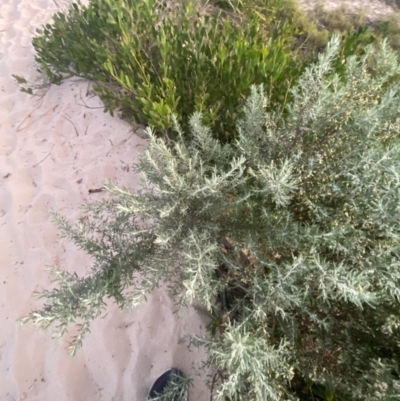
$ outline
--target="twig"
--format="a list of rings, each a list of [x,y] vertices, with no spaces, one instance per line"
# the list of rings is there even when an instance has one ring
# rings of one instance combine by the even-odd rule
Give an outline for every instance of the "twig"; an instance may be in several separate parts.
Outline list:
[[[128,141],[134,134],[133,130],[132,133],[128,138],[127,138],[123,140],[117,145],[113,146],[106,154],[107,155],[116,147],[121,145]],[[110,141],[112,144],[111,140]]]
[[[54,111],[57,106],[54,106],[50,108],[50,109],[40,116],[33,121],[28,125],[25,127],[21,128],[21,125],[25,122],[27,118],[31,117],[31,114],[35,111],[41,106],[39,104],[33,111],[28,114],[18,126],[16,129],[17,133],[18,132],[26,128],[27,128],[35,122],[46,115],[52,110]]]
[[[95,189],[89,189],[89,194],[102,192],[103,190],[103,188],[99,188]]]
[[[39,95],[35,93],[33,96],[35,97],[39,97],[38,101],[37,99],[37,105],[40,101],[39,108],[42,105],[43,101],[43,100],[45,96],[48,92],[50,88],[51,85],[49,83],[46,88],[46,85],[42,86],[36,89],[41,89],[45,88],[47,89],[40,95]]]
[[[235,284],[235,286],[241,289],[247,293],[247,294],[252,295],[252,293],[247,289],[237,282],[233,283]]]
[[[68,120],[74,127],[76,133],[76,137],[77,135],[79,138],[79,134],[75,125],[69,118],[63,115],[62,116],[62,117]]]
[[[51,151],[39,162],[33,165],[33,167],[35,167],[42,163],[46,158],[47,160],[48,155],[49,157],[50,155],[51,154],[54,147],[54,146],[53,144]]]
[[[80,90],[80,97],[82,101],[85,104],[80,104],[76,102],[74,102],[78,105],[91,109],[100,109],[104,108],[103,106],[91,107],[93,106],[88,106],[84,100],[83,101],[82,94],[82,87]]]
[[[217,376],[219,373],[220,372],[216,372],[213,377],[211,384],[210,395],[210,397],[209,401],[213,401],[213,397],[214,387],[217,380]]]

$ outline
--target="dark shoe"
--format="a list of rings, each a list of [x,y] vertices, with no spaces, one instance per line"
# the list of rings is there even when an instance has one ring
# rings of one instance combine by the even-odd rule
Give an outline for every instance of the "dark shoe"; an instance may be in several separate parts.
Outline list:
[[[151,389],[148,399],[152,399],[163,395],[170,380],[177,376],[184,378],[183,373],[177,369],[173,368],[163,373],[157,380],[156,380]],[[187,401],[187,394],[182,398],[181,394],[177,394],[173,400],[174,401]]]

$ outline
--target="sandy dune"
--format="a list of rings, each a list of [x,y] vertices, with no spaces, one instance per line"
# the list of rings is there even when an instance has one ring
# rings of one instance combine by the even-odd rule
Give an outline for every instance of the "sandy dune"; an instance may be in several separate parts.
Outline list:
[[[101,199],[102,193],[88,194],[88,190],[101,187],[106,178],[133,189],[138,186],[137,179],[129,169],[145,143],[125,122],[103,113],[100,100],[87,94],[88,82],[69,80],[59,87],[51,87],[41,101],[19,91],[11,74],[17,74],[32,80],[37,75],[33,61],[34,54],[31,40],[35,28],[49,21],[56,7],[52,0],[0,0],[0,279],[0,401],[26,400],[33,401],[54,400],[61,401],[108,400],[121,400],[143,401],[156,377],[172,365],[181,368],[186,374],[193,374],[192,364],[198,364],[203,354],[198,351],[193,352],[178,343],[180,337],[191,332],[201,334],[204,330],[204,323],[194,310],[189,310],[179,321],[173,313],[175,307],[162,288],[153,294],[144,306],[135,311],[120,311],[111,304],[104,316],[94,323],[81,351],[73,359],[67,353],[67,339],[57,341],[51,339],[51,333],[36,330],[29,324],[19,329],[16,320],[40,305],[31,296],[33,290],[50,285],[45,266],[56,265],[82,274],[90,260],[70,243],[57,239],[58,231],[49,217],[49,209],[56,209],[71,220],[79,217],[79,205],[91,199]],[[197,377],[190,399],[194,401],[208,398],[205,387]],[[91,109],[84,107],[80,95],[90,107],[99,107]]]

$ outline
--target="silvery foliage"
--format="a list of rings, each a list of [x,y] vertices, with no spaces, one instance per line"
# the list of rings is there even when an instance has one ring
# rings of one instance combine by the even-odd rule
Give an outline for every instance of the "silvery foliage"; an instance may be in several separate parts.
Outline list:
[[[289,106],[289,116],[283,120],[280,110],[268,114],[264,111],[268,101],[261,86],[252,88],[241,119],[237,122],[238,140],[232,144],[221,144],[213,138],[210,129],[202,125],[199,112],[191,118],[191,140],[187,139],[174,118],[178,139],[172,147],[147,129],[148,145],[134,170],[143,177],[143,188],[135,193],[109,182],[105,186],[112,198],[84,206],[85,215],[75,227],[58,214],[54,215],[63,235],[94,257],[94,264],[85,278],[53,269],[59,288],[39,294],[47,301],[46,305],[26,318],[42,328],[57,322],[60,336],[71,322],[79,323],[80,332],[71,347],[73,352],[79,347],[91,321],[103,311],[105,297],[113,298],[121,307],[138,306],[159,283],[166,282],[182,308],[197,299],[209,312],[226,314],[217,336],[206,339],[192,337],[191,342],[207,347],[210,362],[220,374],[214,397],[219,400],[294,400],[298,391],[297,383],[314,383],[333,389],[337,396],[353,399],[388,400],[399,398],[400,324],[400,265],[399,261],[400,217],[399,73],[400,69],[397,57],[384,41],[379,47],[368,46],[363,57],[349,57],[345,63],[345,75],[334,75],[331,67],[339,48],[339,38],[335,35],[316,63],[307,69],[293,90],[294,100]],[[226,302],[220,307],[221,293]]]

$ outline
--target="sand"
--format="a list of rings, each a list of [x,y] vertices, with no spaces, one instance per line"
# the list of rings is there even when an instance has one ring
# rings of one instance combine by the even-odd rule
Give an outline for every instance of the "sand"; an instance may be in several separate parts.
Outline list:
[[[49,22],[57,7],[52,0],[0,0],[0,270],[0,401],[30,400],[82,401],[86,400],[143,401],[155,379],[164,371],[172,366],[182,369],[188,376],[194,373],[193,366],[198,367],[205,354],[200,350],[190,350],[178,342],[182,336],[191,333],[204,334],[205,319],[189,308],[180,320],[174,313],[175,307],[163,288],[156,291],[139,310],[121,311],[111,303],[103,316],[94,322],[82,348],[74,358],[67,353],[67,339],[53,340],[50,332],[38,331],[29,324],[19,328],[15,321],[39,305],[31,296],[33,291],[51,285],[45,267],[56,265],[82,275],[91,261],[72,244],[58,238],[58,232],[49,215],[51,208],[59,211],[72,222],[80,216],[79,205],[90,200],[102,199],[103,193],[88,194],[89,189],[100,188],[106,179],[110,179],[133,190],[138,187],[138,179],[129,168],[137,158],[137,153],[146,146],[145,141],[126,122],[103,112],[100,100],[91,94],[89,82],[70,78],[60,86],[52,86],[40,100],[20,92],[11,74],[21,75],[33,81],[37,75],[33,61],[34,52],[31,41],[35,28]],[[197,377],[189,400],[196,401],[208,399],[208,393],[202,378]],[[368,2],[372,16],[392,11],[384,4],[376,0]],[[343,2],[330,0],[327,8],[334,8]],[[306,8],[313,5],[313,0],[300,0]],[[353,6],[359,4],[365,11],[365,2],[351,1]],[[84,107],[81,96],[90,107]]]
[[[10,74],[20,75],[31,80],[37,76],[33,59],[34,53],[31,41],[35,28],[51,20],[51,15],[58,9],[52,0],[0,0],[0,266],[0,401],[29,400],[83,401],[87,400],[144,401],[153,382],[161,373],[172,366],[179,368],[188,375],[193,375],[192,365],[198,366],[204,356],[200,350],[190,350],[178,341],[184,335],[191,333],[204,334],[205,320],[190,308],[180,320],[173,314],[175,306],[162,288],[150,296],[145,304],[137,310],[121,311],[111,303],[102,317],[95,321],[81,349],[74,358],[68,354],[67,339],[53,340],[49,331],[38,331],[30,324],[19,327],[15,321],[40,305],[33,297],[32,291],[51,285],[45,267],[56,265],[81,275],[90,264],[89,258],[72,244],[58,238],[58,231],[49,214],[50,209],[58,210],[72,222],[80,216],[79,205],[91,200],[100,200],[104,193],[89,194],[88,190],[102,187],[105,179],[110,179],[133,190],[138,187],[138,177],[133,174],[130,168],[137,158],[137,154],[147,143],[125,122],[102,112],[101,101],[88,92],[88,82],[71,78],[60,86],[52,86],[41,100],[21,92]],[[202,379],[196,377],[194,388],[190,395],[190,401],[209,399]],[[94,109],[84,107],[81,96],[86,103]]]
[[[364,14],[367,18],[367,20],[372,21],[386,17],[398,11],[398,7],[396,7],[395,2],[397,0],[367,0],[369,1],[361,0],[297,0],[297,2],[302,9],[306,11],[311,11],[315,9],[318,4],[322,5],[326,11],[332,11],[342,6],[345,7],[346,13],[357,14],[357,13]]]

